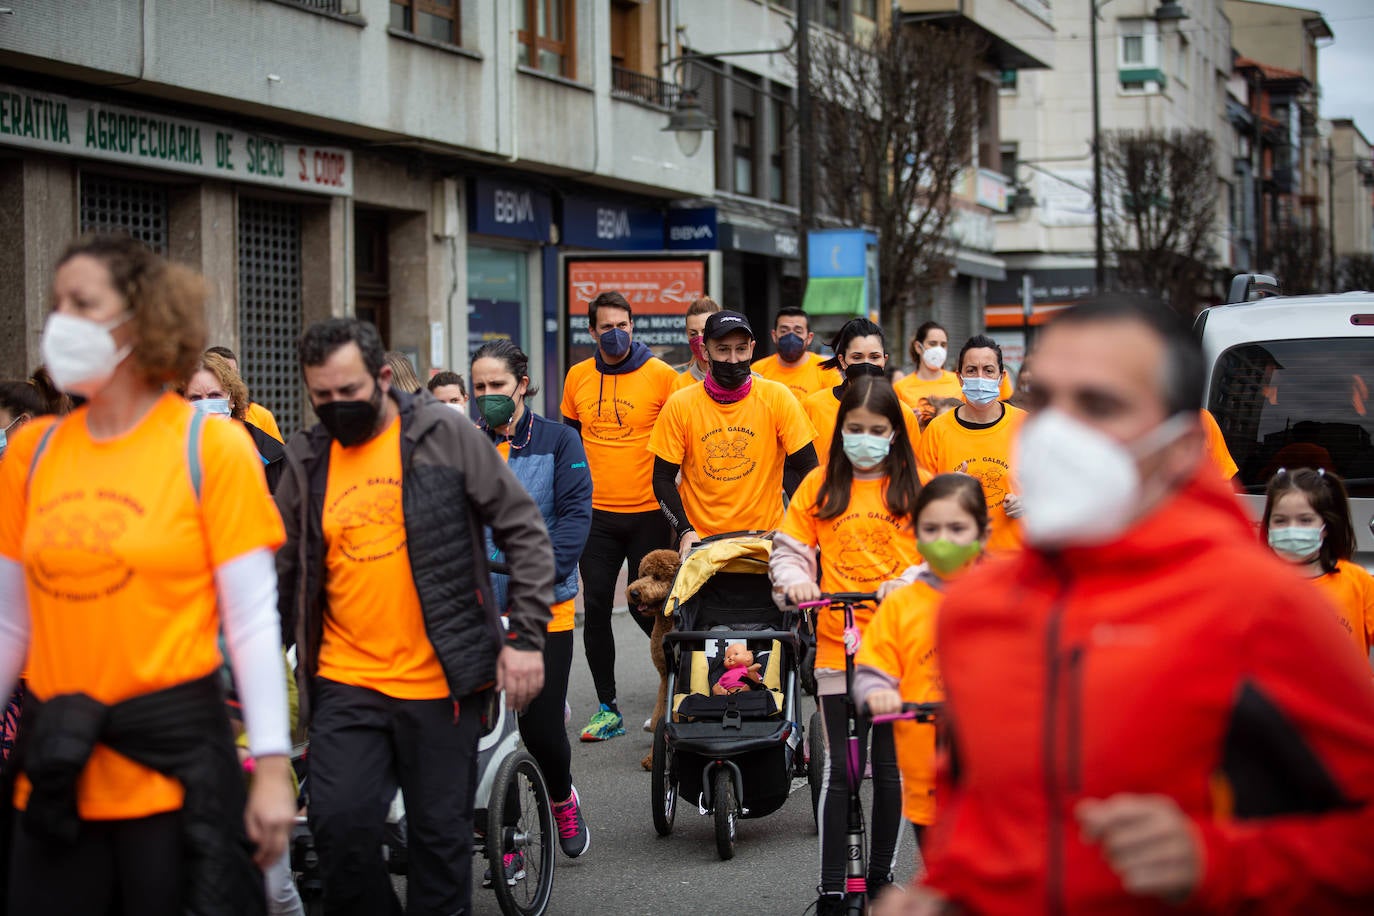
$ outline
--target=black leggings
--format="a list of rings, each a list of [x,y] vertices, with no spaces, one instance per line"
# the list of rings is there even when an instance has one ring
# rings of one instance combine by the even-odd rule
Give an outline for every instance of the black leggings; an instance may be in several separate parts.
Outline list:
[[[552,802],[556,803],[566,800],[572,793],[570,766],[571,755],[564,717],[564,709],[574,648],[574,633],[569,631],[546,634],[544,653],[544,688],[519,718],[519,728],[523,742],[540,767],[548,786]]]
[[[847,740],[846,708],[844,695],[820,696],[818,703],[822,719],[826,750],[823,785],[820,800],[820,888],[822,893],[842,893],[845,886],[848,791],[846,776]],[[867,881],[870,891],[891,880],[903,821],[900,775],[897,764],[892,724],[873,726],[864,718],[858,722],[859,754],[858,767],[861,775],[865,767],[868,745],[871,737],[873,761],[873,802],[869,817],[870,834]]]
[[[615,671],[616,653],[610,615],[615,602],[615,588],[621,565],[628,562],[628,581],[636,580],[640,562],[651,550],[671,546],[672,532],[661,511],[618,513],[594,509],[591,528],[580,560],[585,616],[583,640],[585,653],[600,703],[615,707],[617,698]],[[647,636],[652,632],[653,620],[633,612],[631,616]]]
[[[14,914],[46,913],[59,914],[121,914],[125,916],[181,916],[183,910],[184,861],[181,811],[135,819],[82,822],[77,842],[68,848],[49,845],[31,838],[20,822],[23,816],[15,812],[11,861],[9,865],[8,913]]]

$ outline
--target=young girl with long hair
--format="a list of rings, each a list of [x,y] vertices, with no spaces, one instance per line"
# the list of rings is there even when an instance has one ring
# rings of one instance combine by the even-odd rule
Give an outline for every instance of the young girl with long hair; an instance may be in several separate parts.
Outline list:
[[[1359,565],[1351,562],[1355,539],[1346,489],[1339,475],[1321,470],[1300,468],[1292,470],[1280,469],[1269,482],[1261,529],[1268,544],[1280,557],[1298,566],[1327,596],[1336,609],[1339,620],[1363,659],[1368,663],[1374,639],[1374,578]]]
[[[903,703],[939,702],[943,697],[936,642],[936,616],[946,582],[960,575],[980,559],[989,528],[986,500],[977,480],[961,473],[937,475],[922,488],[913,508],[918,549],[926,562],[918,580],[886,596],[865,635],[857,656],[853,695],[857,708],[875,716],[900,712]],[[894,722],[894,736],[902,784],[902,813],[914,828],[918,847],[935,814],[935,726],[909,721]]]
[[[875,592],[919,562],[911,520],[920,487],[903,409],[891,386],[882,376],[853,378],[840,402],[831,446],[824,465],[812,471],[798,487],[775,539],[770,568],[775,593],[792,606],[832,592]],[[820,830],[820,876],[818,913],[828,912],[843,898],[845,870],[846,790],[846,728],[843,619],[837,612],[821,611],[816,620],[816,682],[826,750],[818,823]],[[859,724],[861,749],[872,741],[874,788],[868,881],[871,890],[890,882],[900,831],[900,785],[891,725]],[[873,607],[855,608],[856,623],[862,630],[873,618]],[[865,768],[864,750],[860,751],[859,769]]]
[[[840,402],[852,381],[863,377],[884,378],[889,356],[881,326],[865,318],[855,318],[843,325],[831,341],[832,357],[818,364],[822,370],[837,369],[843,376],[840,384],[814,392],[802,400],[803,409],[817,431],[815,446],[818,457],[823,463],[831,450]],[[909,410],[903,410],[903,420],[913,452],[920,437],[920,425],[915,413]]]

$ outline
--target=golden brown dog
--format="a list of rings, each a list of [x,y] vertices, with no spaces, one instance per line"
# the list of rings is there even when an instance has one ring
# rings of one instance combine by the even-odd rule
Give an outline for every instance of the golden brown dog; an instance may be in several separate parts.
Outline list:
[[[655,728],[665,713],[667,702],[667,667],[663,643],[664,635],[673,628],[672,617],[664,615],[664,604],[669,594],[680,564],[678,552],[670,549],[658,549],[645,555],[639,566],[637,579],[628,584],[626,592],[632,611],[653,618],[653,628],[650,638],[650,653],[652,661],[660,676],[657,700],[650,722],[651,728]],[[644,770],[650,770],[652,765],[652,751],[641,760]]]

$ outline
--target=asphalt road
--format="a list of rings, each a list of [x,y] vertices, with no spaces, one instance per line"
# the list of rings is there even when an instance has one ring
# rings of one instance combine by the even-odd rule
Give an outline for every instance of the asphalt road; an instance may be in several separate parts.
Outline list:
[[[576,737],[597,704],[582,650],[580,627],[569,692],[573,715],[569,728],[574,780],[586,812],[593,839],[587,855],[576,860],[558,857],[551,913],[569,914],[751,914],[801,914],[814,902],[818,863],[817,843],[805,780],[795,782],[793,796],[782,809],[764,818],[740,821],[735,859],[721,862],[715,848],[712,818],[699,815],[694,805],[680,801],[673,835],[658,838],[650,815],[650,775],[639,766],[652,741],[640,727],[652,710],[658,678],[648,657],[647,640],[626,613],[616,614],[617,682],[628,734],[607,742],[583,745]],[[493,894],[477,885],[484,863],[474,865],[474,913],[499,914]],[[914,852],[907,832],[899,858],[899,880],[909,879]]]

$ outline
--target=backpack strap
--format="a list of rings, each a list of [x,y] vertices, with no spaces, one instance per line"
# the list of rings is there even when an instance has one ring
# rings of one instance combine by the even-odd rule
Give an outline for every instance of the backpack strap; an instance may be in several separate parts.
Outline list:
[[[194,493],[198,504],[201,496],[203,477],[201,458],[201,443],[203,423],[207,415],[196,409],[189,424],[186,448],[187,464]]]
[[[36,468],[54,433],[61,421],[55,421],[43,433],[41,437],[30,462],[25,483],[25,493],[27,497]]]

